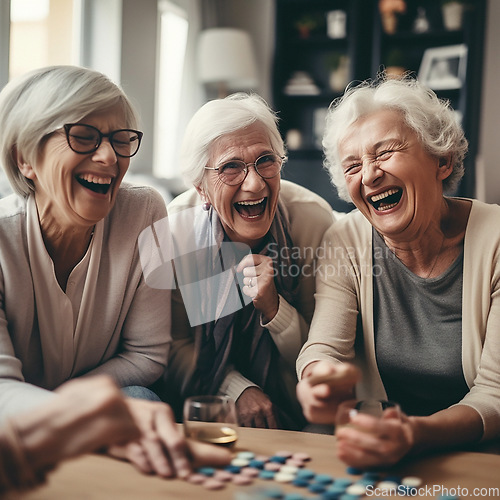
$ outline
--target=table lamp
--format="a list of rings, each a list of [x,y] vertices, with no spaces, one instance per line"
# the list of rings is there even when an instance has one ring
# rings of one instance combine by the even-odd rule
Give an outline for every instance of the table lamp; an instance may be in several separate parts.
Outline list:
[[[248,33],[240,29],[228,28],[214,28],[205,30],[200,33],[198,49],[198,72],[200,80],[207,85],[215,86],[218,90],[219,98],[226,97],[230,91],[248,90],[257,85],[257,68],[251,39]]]

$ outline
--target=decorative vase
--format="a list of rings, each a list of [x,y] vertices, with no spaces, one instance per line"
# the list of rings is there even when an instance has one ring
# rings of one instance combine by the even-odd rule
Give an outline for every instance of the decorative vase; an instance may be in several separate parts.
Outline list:
[[[463,3],[453,1],[443,4],[442,7],[443,23],[445,28],[450,31],[457,30],[462,28],[463,15],[464,7]]]

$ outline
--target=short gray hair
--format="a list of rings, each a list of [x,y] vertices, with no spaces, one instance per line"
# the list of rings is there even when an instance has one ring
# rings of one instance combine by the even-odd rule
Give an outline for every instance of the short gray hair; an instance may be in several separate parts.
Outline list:
[[[0,161],[14,191],[21,195],[27,195],[34,191],[34,186],[31,180],[25,178],[19,170],[14,152],[18,151],[26,161],[34,165],[41,152],[48,135],[59,129],[66,123],[77,122],[90,114],[104,111],[115,106],[122,107],[126,128],[137,128],[139,119],[133,105],[121,89],[106,76],[96,71],[76,66],[51,66],[35,70],[9,81],[0,94]]]
[[[278,117],[263,98],[256,94],[236,93],[225,98],[209,101],[198,110],[191,119],[186,129],[180,152],[181,171],[185,181],[194,186],[201,186],[205,172],[204,167],[208,164],[210,148],[215,141],[225,135],[242,129],[256,122],[261,123],[267,130],[272,149],[281,156],[285,154],[285,147],[277,126]]]
[[[435,93],[413,78],[407,76],[400,79],[388,79],[380,77],[376,80],[367,80],[356,86],[349,86],[344,95],[333,101],[329,108],[323,140],[323,147],[325,155],[324,165],[330,175],[332,183],[336,188],[340,198],[350,201],[345,178],[341,167],[338,146],[344,137],[349,126],[361,117],[376,111],[388,109],[400,112],[406,125],[415,132],[424,148],[437,158],[451,155],[453,168],[450,176],[443,181],[443,191],[450,192],[455,190],[464,173],[463,161],[468,149],[468,144],[463,131],[449,102],[438,98]]]

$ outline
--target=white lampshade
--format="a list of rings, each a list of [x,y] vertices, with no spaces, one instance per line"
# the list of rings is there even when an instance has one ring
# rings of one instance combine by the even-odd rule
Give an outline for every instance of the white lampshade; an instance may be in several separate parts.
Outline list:
[[[198,65],[199,77],[202,82],[209,84],[216,84],[230,90],[247,90],[257,85],[257,68],[251,39],[248,33],[242,30],[231,28],[215,28],[201,31],[198,48]]]

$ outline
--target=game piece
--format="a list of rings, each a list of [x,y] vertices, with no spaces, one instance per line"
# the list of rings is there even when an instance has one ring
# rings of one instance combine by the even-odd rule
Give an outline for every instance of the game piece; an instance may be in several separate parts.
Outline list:
[[[292,458],[298,460],[303,461],[307,461],[311,460],[311,459],[310,455],[304,452],[297,452],[292,455]]]
[[[314,471],[307,469],[301,469],[297,471],[297,478],[305,479],[306,480],[310,480],[314,478],[316,474],[315,473]]]
[[[201,484],[206,480],[207,476],[204,475],[199,473],[191,473],[186,479],[189,483],[194,484]]]
[[[299,487],[307,487],[309,484],[309,480],[297,477],[292,481],[292,483],[293,485]]]
[[[349,467],[346,468],[346,472],[351,475],[362,475],[364,471],[358,468],[349,466]]]
[[[325,485],[330,484],[333,482],[333,477],[327,474],[317,474],[314,479],[316,481],[314,482],[320,483]]]
[[[248,465],[250,467],[261,469],[263,468],[266,461],[255,458],[251,460],[250,461]]]
[[[346,488],[345,492],[348,494],[353,495],[360,496],[366,493],[366,487],[363,485],[358,483],[354,483]]]
[[[204,487],[211,490],[218,490],[224,488],[225,486],[224,482],[212,478],[208,478],[203,484],[203,488]]]
[[[290,458],[286,460],[285,464],[294,466],[299,467],[299,468],[304,467],[305,463],[304,461],[295,459],[294,458]]]
[[[412,476],[407,476],[402,479],[401,482],[402,485],[407,486],[413,488],[417,488],[422,484],[422,480],[420,477]]]
[[[290,458],[293,454],[293,453],[289,451],[283,450],[284,451],[279,451],[274,454],[275,456],[279,456],[287,458]]]
[[[287,458],[288,457],[275,455],[269,458],[270,462],[273,462],[283,464],[286,462]]]
[[[281,489],[277,488],[268,488],[270,489],[265,489],[260,492],[261,495],[267,498],[274,499],[282,499],[283,497],[283,492]]]
[[[284,473],[280,471],[281,472],[277,472],[274,478],[274,480],[278,482],[287,483],[292,481],[296,478],[294,474]]]
[[[253,483],[253,478],[247,475],[239,474],[235,475],[233,475],[232,480],[235,485],[241,485],[239,486],[249,485]]]
[[[377,487],[382,490],[397,490],[397,489],[399,485],[400,484],[393,481],[389,481],[385,480],[378,483]]]
[[[324,484],[315,482],[309,484],[308,489],[311,493],[323,493],[325,490],[326,492],[326,487]]]
[[[260,472],[258,477],[262,479],[268,480],[272,480],[274,478],[275,474],[275,472],[273,471],[265,470],[260,471]]]
[[[255,454],[253,452],[249,451],[242,451],[237,453],[237,458],[238,458],[249,460],[253,460],[255,458]]]
[[[225,466],[224,469],[225,470],[234,474],[239,474],[242,468],[242,467],[234,465],[227,465],[229,466]]]
[[[280,470],[280,471],[284,473],[297,474],[297,473],[299,469],[298,467],[290,465],[283,465]]]
[[[276,472],[280,470],[282,466],[281,465],[280,463],[274,462],[268,462],[264,465],[264,469],[268,471],[272,471]]]
[[[303,496],[297,493],[289,493],[285,495],[283,500],[307,500]]]
[[[197,472],[202,475],[210,477],[215,473],[215,468],[211,467],[201,467],[197,469]]]
[[[217,470],[216,470],[213,476],[213,478],[224,482],[231,481],[234,475],[228,471],[220,469],[219,469]]]
[[[232,459],[231,461],[231,465],[242,467],[248,466],[250,462],[250,460],[243,458],[235,457],[237,458]]]
[[[259,469],[258,469],[251,467],[245,467],[241,469],[240,474],[245,475],[251,477],[257,477],[259,474]]]

